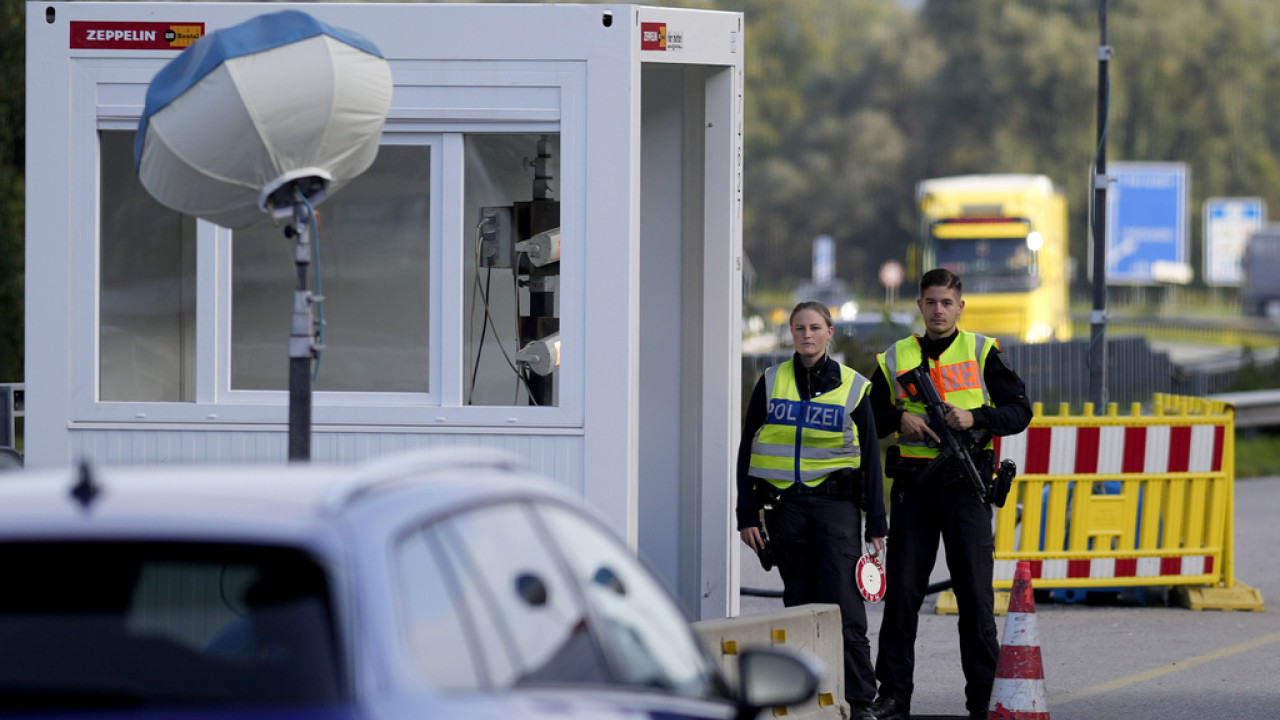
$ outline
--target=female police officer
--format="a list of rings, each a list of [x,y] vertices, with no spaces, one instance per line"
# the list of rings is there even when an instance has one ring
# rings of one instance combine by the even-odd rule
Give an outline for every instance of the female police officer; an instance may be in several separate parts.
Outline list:
[[[870,386],[867,378],[831,359],[826,352],[834,331],[830,313],[822,303],[807,301],[796,306],[789,319],[795,353],[791,359],[768,369],[756,385],[749,402],[737,461],[737,522],[742,540],[758,553],[765,548],[760,526],[761,507],[766,503],[765,521],[784,586],[783,600],[786,607],[809,603],[836,603],[842,615],[846,697],[854,720],[873,720],[869,707],[875,696],[875,681],[870,656],[865,609],[855,584],[855,566],[862,552],[861,511],[867,513],[866,536],[879,555],[887,531],[878,438],[867,394]]]

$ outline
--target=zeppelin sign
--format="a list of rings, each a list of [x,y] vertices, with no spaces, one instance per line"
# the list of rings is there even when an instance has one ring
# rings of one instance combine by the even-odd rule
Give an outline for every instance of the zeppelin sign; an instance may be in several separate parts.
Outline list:
[[[70,26],[70,48],[77,49],[181,50],[190,45],[204,35],[204,23],[130,22],[88,21],[71,21]]]

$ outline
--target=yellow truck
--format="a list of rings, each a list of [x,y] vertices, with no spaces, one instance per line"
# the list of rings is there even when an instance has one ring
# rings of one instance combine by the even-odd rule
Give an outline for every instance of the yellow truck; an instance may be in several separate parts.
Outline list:
[[[981,174],[926,179],[917,184],[917,200],[921,215],[921,243],[924,268],[945,267],[962,277],[965,305],[960,327],[1006,340],[1032,343],[1069,340],[1072,330],[1068,304],[1067,208],[1064,196],[1047,176],[1028,174]]]

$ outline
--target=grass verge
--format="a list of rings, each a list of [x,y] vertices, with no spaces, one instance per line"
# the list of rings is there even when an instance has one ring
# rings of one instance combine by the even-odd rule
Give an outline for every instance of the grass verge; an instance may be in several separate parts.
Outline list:
[[[1245,478],[1280,475],[1280,436],[1273,430],[1245,429],[1236,431],[1235,446],[1235,474],[1237,478]]]

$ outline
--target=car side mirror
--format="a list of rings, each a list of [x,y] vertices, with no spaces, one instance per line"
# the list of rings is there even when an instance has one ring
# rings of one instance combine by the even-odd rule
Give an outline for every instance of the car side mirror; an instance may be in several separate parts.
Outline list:
[[[779,648],[756,647],[744,649],[739,658],[739,681],[736,693],[738,709],[738,720],[752,720],[763,708],[796,705],[811,699],[817,691],[819,682],[825,671],[821,663],[811,656]]]

